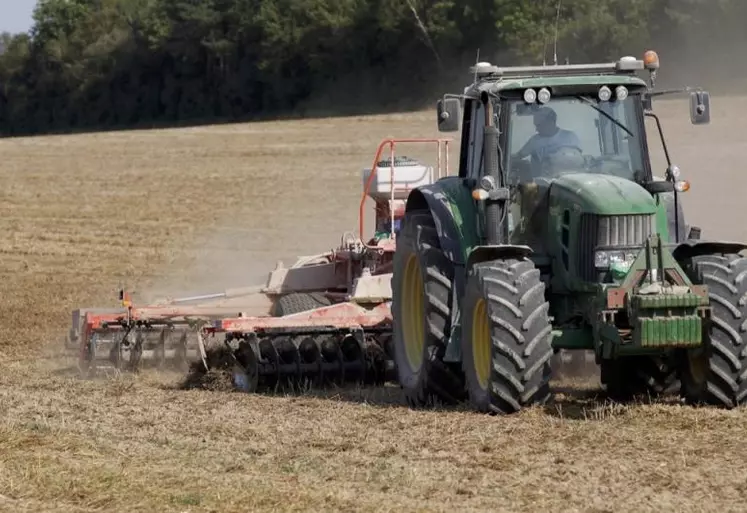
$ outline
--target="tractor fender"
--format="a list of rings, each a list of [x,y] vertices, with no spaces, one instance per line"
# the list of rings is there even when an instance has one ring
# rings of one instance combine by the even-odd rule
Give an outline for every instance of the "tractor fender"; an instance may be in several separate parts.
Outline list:
[[[472,267],[476,264],[492,260],[507,258],[522,258],[527,257],[534,252],[529,246],[525,245],[503,244],[505,245],[486,245],[476,246],[470,253],[467,260],[466,267],[467,275],[471,272]]]
[[[416,210],[429,210],[434,221],[437,231],[442,251],[452,264],[454,268],[453,281],[453,292],[450,306],[451,316],[451,328],[447,343],[444,358],[444,362],[455,363],[461,362],[461,317],[460,300],[464,295],[466,281],[465,262],[466,258],[465,253],[465,242],[461,232],[452,212],[450,203],[448,198],[437,184],[415,188],[408,196],[406,207],[406,212]]]
[[[707,254],[721,253],[728,254],[736,254],[743,250],[747,249],[747,244],[729,241],[712,241],[694,240],[690,239],[680,243],[673,249],[672,254],[675,259],[678,263],[696,256]]]
[[[409,194],[406,205],[406,211],[429,209],[435,224],[442,250],[446,256],[455,266],[460,267],[465,266],[464,247],[461,234],[453,216],[448,198],[438,186],[430,185],[415,189]]]

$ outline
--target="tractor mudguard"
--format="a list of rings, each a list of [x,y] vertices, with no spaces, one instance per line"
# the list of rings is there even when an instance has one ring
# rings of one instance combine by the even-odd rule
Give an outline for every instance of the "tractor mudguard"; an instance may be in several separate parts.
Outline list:
[[[451,261],[454,267],[454,278],[452,298],[450,306],[451,314],[451,328],[444,358],[445,362],[461,362],[461,349],[460,345],[461,333],[460,311],[459,298],[463,297],[466,281],[465,265],[468,248],[476,243],[470,233],[466,234],[461,230],[454,216],[450,199],[444,192],[443,184],[438,183],[413,190],[408,197],[406,205],[406,211],[429,209],[435,223],[442,250],[447,258]]]
[[[506,244],[502,245],[487,245],[477,246],[473,248],[468,257],[465,270],[469,273],[472,268],[475,264],[501,258],[523,258],[532,255],[533,251],[529,246],[523,245]]]
[[[699,255],[719,253],[732,254],[736,254],[743,250],[747,249],[747,244],[729,241],[715,241],[693,240],[692,239],[681,242],[673,249],[672,254],[675,259],[679,262]]]
[[[462,235],[453,216],[449,199],[444,193],[439,185],[433,184],[413,190],[408,197],[406,205],[406,212],[428,208],[435,223],[442,250],[448,259],[457,267],[465,266],[466,249],[462,239]]]

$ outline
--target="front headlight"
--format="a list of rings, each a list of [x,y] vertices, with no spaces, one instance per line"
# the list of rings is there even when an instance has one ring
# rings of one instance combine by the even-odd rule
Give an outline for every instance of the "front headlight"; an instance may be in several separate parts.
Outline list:
[[[638,250],[603,250],[595,252],[595,267],[599,270],[605,270],[613,267],[618,270],[622,270],[626,271],[632,264],[638,254]]]

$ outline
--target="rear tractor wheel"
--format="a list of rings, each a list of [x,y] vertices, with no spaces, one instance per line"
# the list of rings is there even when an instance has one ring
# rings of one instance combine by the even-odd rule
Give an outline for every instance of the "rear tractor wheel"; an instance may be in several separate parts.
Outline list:
[[[551,332],[552,328],[548,314],[549,305],[545,298],[545,286],[540,280],[540,273],[529,259],[508,259],[476,264],[468,279],[464,303],[463,367],[466,377],[470,403],[478,411],[501,414],[514,413],[531,404],[544,404],[550,397],[551,360],[553,355]]]
[[[707,285],[710,299],[711,319],[705,323],[703,331],[703,347],[686,351],[682,359],[681,370],[682,392],[689,404],[701,403],[731,408],[745,404],[747,397],[747,327],[747,259],[738,255],[706,255],[693,258],[692,279],[697,283]]]
[[[411,407],[421,407],[438,403],[453,404],[464,398],[464,385],[459,369],[443,361],[451,326],[451,311],[453,267],[442,251],[436,227],[428,210],[410,212],[406,214],[404,225],[397,239],[397,246],[394,258],[394,272],[392,280],[393,354],[399,382]]]
[[[331,305],[331,301],[325,296],[319,293],[290,293],[280,297],[273,303],[271,313],[272,317],[280,317],[311,310]]]

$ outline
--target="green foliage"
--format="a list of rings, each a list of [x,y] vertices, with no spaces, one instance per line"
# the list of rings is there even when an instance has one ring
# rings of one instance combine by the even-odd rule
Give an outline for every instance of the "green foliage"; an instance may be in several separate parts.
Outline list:
[[[423,105],[448,84],[460,85],[465,79],[465,65],[479,48],[481,59],[512,63],[553,63],[557,0],[523,2],[505,0],[39,0],[30,34],[0,35],[0,132],[11,134],[218,119],[235,119],[297,111],[316,98],[329,114],[351,108],[359,111]],[[677,42],[696,29],[718,34],[714,39],[703,38],[703,42],[745,40],[740,20],[747,18],[747,3],[736,0],[563,0],[557,24],[559,61],[615,58],[622,54],[636,54],[658,41]]]

